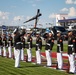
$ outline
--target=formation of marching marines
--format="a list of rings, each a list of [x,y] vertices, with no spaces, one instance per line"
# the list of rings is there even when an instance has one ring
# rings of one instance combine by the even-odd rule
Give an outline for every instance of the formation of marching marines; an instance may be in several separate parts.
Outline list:
[[[20,67],[20,60],[24,60],[24,54],[25,44],[27,41],[27,48],[26,46],[27,50],[26,48],[27,52],[27,60],[25,61],[30,62],[32,62],[32,51],[33,43],[33,39],[31,35],[31,32],[27,32],[27,40],[25,43],[25,38],[24,38],[26,35],[24,28],[20,33],[18,28],[14,30],[13,35],[14,36],[13,38],[11,34],[8,35],[8,39],[6,35],[7,34],[0,35],[0,56],[11,58],[12,58],[12,57],[15,59],[15,67],[18,67],[16,68]],[[70,64],[69,73],[74,74],[76,72],[75,67],[75,62],[76,46],[76,32],[74,35],[72,31],[69,31],[68,34],[68,45],[67,49],[68,49],[67,51],[69,63]],[[51,54],[54,44],[54,39],[53,34],[49,31],[48,33],[47,31],[43,37],[45,42],[46,42],[45,45],[45,51],[47,63],[46,65],[47,67],[51,67],[52,65],[52,59]],[[57,68],[55,69],[62,70],[63,64],[63,60],[62,56],[63,50],[63,37],[62,37],[60,32],[58,32],[57,35]],[[36,43],[35,47],[36,53],[36,64],[41,64],[42,62],[41,57],[42,43],[42,39],[39,32],[36,32]],[[14,50],[14,58],[12,54],[12,53],[12,47]],[[8,53],[7,51],[8,48]]]

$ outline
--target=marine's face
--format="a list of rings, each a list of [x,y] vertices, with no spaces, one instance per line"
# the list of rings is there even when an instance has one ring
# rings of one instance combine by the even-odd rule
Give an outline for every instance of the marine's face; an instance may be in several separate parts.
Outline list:
[[[32,34],[28,33],[27,36],[30,36]]]
[[[4,33],[3,36],[6,36]]]
[[[49,33],[49,37],[52,37],[52,33]]]
[[[36,34],[36,37],[39,37],[39,34]]]
[[[11,34],[8,35],[11,36]]]
[[[61,34],[59,33],[57,34],[58,38]]]
[[[70,32],[69,31],[68,36],[72,36],[72,32]]]

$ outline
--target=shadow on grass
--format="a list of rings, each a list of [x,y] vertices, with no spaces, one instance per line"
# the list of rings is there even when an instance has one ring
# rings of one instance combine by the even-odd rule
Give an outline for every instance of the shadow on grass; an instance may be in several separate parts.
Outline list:
[[[40,65],[36,64],[37,65],[29,65],[21,66],[18,68],[33,68],[42,67],[44,65]]]
[[[25,65],[25,67],[35,67],[33,68],[38,67],[42,67],[42,65],[37,65],[39,64],[35,65],[27,65],[29,66]]]

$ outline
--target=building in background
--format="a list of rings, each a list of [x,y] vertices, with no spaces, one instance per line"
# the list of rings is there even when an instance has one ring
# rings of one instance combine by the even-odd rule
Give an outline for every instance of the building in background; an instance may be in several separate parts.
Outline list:
[[[59,20],[64,20],[68,18],[68,15],[66,14],[56,14],[56,26],[61,26],[61,23],[60,25]]]
[[[68,15],[66,14],[57,14],[56,17],[56,26],[62,26],[68,30],[76,30],[76,18],[68,18]]]
[[[62,26],[66,28],[68,30],[76,30],[76,18],[71,18],[73,19],[70,19],[58,20],[58,23]]]

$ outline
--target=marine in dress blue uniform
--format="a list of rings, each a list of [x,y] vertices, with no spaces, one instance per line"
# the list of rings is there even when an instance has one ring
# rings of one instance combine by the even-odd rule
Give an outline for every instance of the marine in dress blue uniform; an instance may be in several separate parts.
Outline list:
[[[12,51],[13,43],[13,39],[10,33],[8,36],[8,50],[9,58],[12,58]]]
[[[27,34],[27,55],[28,59],[27,57],[27,62],[31,62],[32,60],[32,39],[30,30]]]
[[[21,55],[21,59],[23,62],[24,58],[24,54],[25,44],[25,39],[23,35],[21,38],[22,42],[22,46]]]
[[[3,46],[1,34],[0,37],[0,56],[2,56],[2,46]]]
[[[21,56],[22,44],[21,38],[25,33],[24,29],[21,34],[20,34],[18,29],[15,29],[14,32],[14,34],[16,34],[14,38],[15,46],[15,67],[18,67],[16,68],[20,67],[20,60]]]
[[[47,67],[53,66],[52,65],[52,61],[51,52],[54,44],[54,40],[53,36],[51,32],[50,31],[47,35],[45,48],[45,51],[47,63]]]
[[[40,33],[38,32],[36,32],[36,64],[41,64],[41,54],[42,44],[42,40],[40,36]]]
[[[61,35],[61,32],[58,32],[57,35],[57,65],[58,63],[57,69],[62,69],[63,65],[62,53],[63,51],[63,39]]]
[[[74,74],[76,72],[75,61],[75,55],[76,51],[75,48],[76,44],[75,46],[76,40],[74,35],[73,37],[73,32],[71,31],[69,32],[68,33],[68,55],[70,66],[69,72],[70,74]]]
[[[6,51],[7,43],[7,39],[6,34],[3,34],[3,56],[6,57],[7,55]]]

